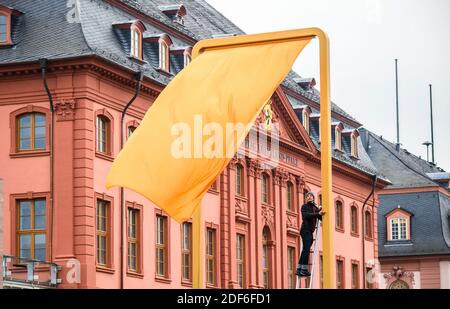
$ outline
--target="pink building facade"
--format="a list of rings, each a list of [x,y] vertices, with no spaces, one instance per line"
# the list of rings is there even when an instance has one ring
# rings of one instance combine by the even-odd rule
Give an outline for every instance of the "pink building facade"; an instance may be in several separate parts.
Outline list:
[[[181,225],[170,219],[163,211],[134,192],[124,190],[123,199],[119,188],[105,189],[105,179],[114,158],[120,151],[120,135],[129,136],[139,123],[164,86],[146,76],[141,84],[139,96],[129,109],[121,126],[121,113],[135,91],[134,74],[128,69],[93,55],[50,60],[46,75],[55,108],[53,124],[47,93],[44,88],[38,61],[0,64],[0,177],[3,181],[4,205],[4,255],[52,262],[60,266],[58,288],[179,288],[192,286],[192,232],[190,224]],[[273,123],[280,127],[280,161],[277,167],[265,170],[262,159],[246,157],[233,159],[204,198],[202,205],[205,230],[205,284],[209,288],[295,288],[295,270],[301,247],[299,232],[301,217],[299,210],[305,191],[314,191],[320,204],[320,155],[312,136],[314,119],[319,119],[312,109],[318,106],[312,99],[281,85],[272,97]],[[372,195],[373,176],[357,166],[362,159],[363,147],[348,150],[353,155],[352,164],[333,159],[333,211],[328,214],[336,224],[333,237],[337,288],[377,288],[367,279],[377,260],[377,193],[387,182],[379,180]],[[359,139],[356,129],[347,129],[358,122],[335,111],[333,115],[340,123],[334,137],[335,151],[345,154],[344,139],[351,136],[353,148],[358,146]],[[313,287],[321,288],[321,263],[318,255]],[[46,267],[36,269],[37,276],[45,277]],[[11,267],[12,274],[24,274],[20,268]],[[304,106],[293,106],[292,100],[306,102]],[[176,38],[183,36],[174,30],[167,31]],[[308,121],[298,116],[299,112],[308,116]]]

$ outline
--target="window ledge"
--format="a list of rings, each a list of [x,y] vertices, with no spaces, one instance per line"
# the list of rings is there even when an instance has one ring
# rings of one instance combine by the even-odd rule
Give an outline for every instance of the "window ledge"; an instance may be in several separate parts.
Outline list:
[[[357,157],[353,155],[349,155],[349,157],[353,160],[359,160],[359,157]]]
[[[209,289],[220,289],[216,286],[211,284],[206,284],[206,288]]]
[[[161,68],[157,68],[156,70],[160,73],[167,76],[168,77],[172,77],[175,75],[173,74],[172,73]]]
[[[114,274],[115,272],[115,270],[111,268],[103,266],[97,265],[96,268],[97,271],[100,272],[111,274]]]
[[[137,278],[142,279],[144,278],[144,274],[142,273],[130,271],[128,269],[127,274],[127,276]]]
[[[168,284],[169,284],[173,281],[169,278],[163,277],[156,275],[155,277],[155,281],[158,282]]]
[[[208,193],[214,194],[217,195],[219,194],[219,191],[216,189],[210,188],[209,190],[208,188]]]
[[[247,197],[246,197],[243,195],[237,194],[236,192],[235,197],[235,199],[242,200],[240,201],[246,202],[248,201]]]
[[[148,62],[142,59],[140,59],[136,57],[129,55],[127,58],[138,63],[142,65],[143,64],[148,64]]]
[[[366,241],[372,241],[372,243],[374,239],[372,238],[374,237],[370,237],[366,236],[364,237]]]
[[[114,157],[111,156],[111,155],[98,152],[95,152],[95,156],[102,159],[113,162],[114,161]]]
[[[345,233],[345,230],[342,228],[336,227],[335,230],[341,233]]]
[[[345,153],[343,149],[334,148],[335,151],[343,154],[344,153]]]
[[[181,283],[182,286],[188,287],[192,288],[193,286],[193,285],[192,281],[182,280]]]
[[[358,238],[360,237],[359,233],[357,233],[351,232],[351,236]]]
[[[29,157],[48,156],[50,155],[50,151],[48,150],[41,150],[37,151],[27,151],[10,153],[10,157],[13,158]]]
[[[287,208],[286,213],[292,215],[297,215],[297,212],[293,210],[288,209]]]

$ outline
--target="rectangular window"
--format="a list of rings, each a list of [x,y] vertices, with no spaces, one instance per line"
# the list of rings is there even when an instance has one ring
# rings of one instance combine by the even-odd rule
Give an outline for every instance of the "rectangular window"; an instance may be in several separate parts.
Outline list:
[[[128,208],[128,270],[135,272],[140,272],[140,256],[141,254],[140,249],[140,245],[139,232],[141,228],[139,225],[140,223],[140,212],[138,209]]]
[[[96,219],[96,234],[97,256],[97,265],[108,266],[109,262],[108,249],[110,245],[109,236],[110,238],[109,222],[110,202],[103,200],[99,199],[97,200]]]
[[[207,228],[206,234],[206,280],[208,285],[216,286],[216,233],[215,229],[209,228]]]
[[[287,185],[287,209],[289,210],[293,210],[294,208],[294,199],[293,186],[291,182],[288,182]]]
[[[359,289],[359,267],[357,263],[352,263],[352,289]]]
[[[323,255],[321,253],[320,257],[319,264],[320,282],[320,288],[323,289]]]
[[[166,43],[164,42],[162,42],[159,44],[160,48],[160,69],[161,69],[168,72],[169,71],[168,62],[168,47]]]
[[[236,194],[242,196],[243,194],[243,169],[240,165],[236,165]]]
[[[108,126],[109,122],[105,117],[99,116],[97,118],[97,151],[101,153],[107,153],[108,151]]]
[[[262,183],[261,194],[262,202],[264,203],[268,203],[269,201],[269,178],[267,175],[263,174],[262,177]]]
[[[158,215],[156,221],[156,272],[157,276],[166,277],[167,275],[166,269],[167,263],[167,217]]]
[[[237,239],[236,243],[237,247],[236,253],[237,273],[237,277],[238,283],[241,288],[245,288],[245,236],[240,234],[237,234]]]
[[[288,267],[288,287],[289,289],[293,289],[295,288],[296,276],[296,267],[295,252],[295,248],[293,247],[288,247],[288,259],[287,263]]]
[[[337,260],[336,263],[336,288],[339,289],[343,289],[344,287],[344,264],[343,260]]]
[[[18,220],[17,224],[18,250],[18,256],[25,259],[33,259],[42,261],[46,260],[46,199],[34,199],[32,200],[22,200],[18,201]]]
[[[192,248],[192,224],[188,222],[182,223],[182,276],[183,280],[192,281]]]

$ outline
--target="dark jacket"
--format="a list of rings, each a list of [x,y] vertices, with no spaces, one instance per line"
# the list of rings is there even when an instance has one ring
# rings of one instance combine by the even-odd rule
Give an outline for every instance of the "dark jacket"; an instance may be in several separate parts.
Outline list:
[[[322,216],[319,213],[319,209],[314,202],[309,202],[302,205],[301,209],[302,219],[302,223],[300,231],[306,230],[312,232],[314,232],[316,225],[317,219],[322,220]]]

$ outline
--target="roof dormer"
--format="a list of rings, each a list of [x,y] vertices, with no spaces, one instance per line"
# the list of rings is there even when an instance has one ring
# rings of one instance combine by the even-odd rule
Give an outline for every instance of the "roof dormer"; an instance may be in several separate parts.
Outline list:
[[[170,48],[173,43],[172,39],[166,34],[164,33],[162,34],[144,34],[143,40],[145,45],[149,44],[146,50],[153,66],[164,73],[170,73]]]
[[[344,139],[346,145],[347,151],[352,158],[357,159],[358,159],[358,145],[359,131],[356,129],[347,129],[349,130],[344,130],[342,131],[343,141]]]
[[[184,25],[184,18],[187,14],[187,10],[183,4],[176,4],[174,5],[169,5],[159,6],[159,9],[168,17],[173,21],[178,23],[182,25]]]
[[[179,47],[176,47],[170,48],[170,69],[171,73],[175,75],[176,74],[178,73],[190,63],[192,58],[192,47],[190,46],[183,46]]]
[[[310,116],[312,112],[311,108],[307,105],[302,105],[300,106],[295,108],[294,110],[298,118],[300,119],[301,123],[309,135],[310,131]]]
[[[342,123],[340,122],[334,122],[331,124],[332,142],[333,146],[334,144],[334,149],[340,151],[342,151],[342,132],[344,129],[344,127]]]
[[[18,19],[23,13],[13,8],[0,4],[0,47],[6,46],[10,46],[14,44],[13,39],[13,31],[14,27],[17,23]]]
[[[298,84],[303,90],[308,91],[312,90],[313,88],[316,84],[315,78],[294,78],[294,82]]]
[[[142,61],[143,59],[143,34],[146,30],[145,25],[141,21],[137,20],[130,20],[121,22],[113,23],[113,26],[121,41],[125,43],[124,45],[128,52],[130,57]]]

